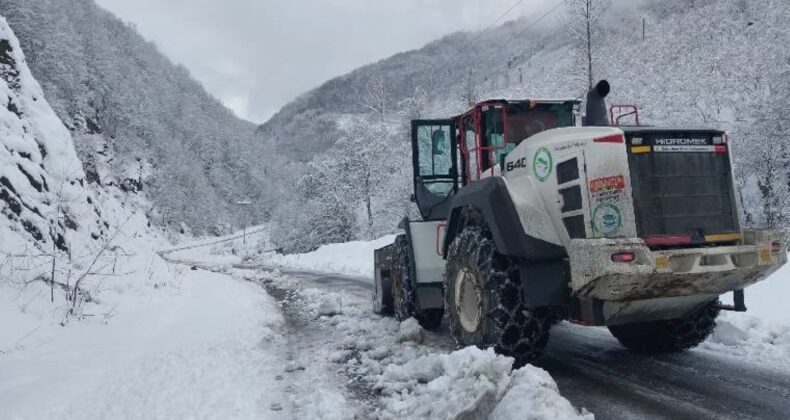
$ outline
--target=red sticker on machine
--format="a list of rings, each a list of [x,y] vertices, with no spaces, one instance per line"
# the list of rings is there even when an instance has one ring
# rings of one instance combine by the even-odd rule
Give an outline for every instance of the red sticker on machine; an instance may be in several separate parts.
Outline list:
[[[625,188],[625,183],[624,176],[618,175],[619,176],[614,176],[596,179],[590,181],[590,193],[599,193],[618,190],[621,190]]]

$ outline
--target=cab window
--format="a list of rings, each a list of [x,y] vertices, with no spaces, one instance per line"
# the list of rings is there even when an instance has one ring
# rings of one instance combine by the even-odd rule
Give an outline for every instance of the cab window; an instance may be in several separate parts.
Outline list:
[[[508,144],[505,148],[505,138],[504,109],[501,107],[490,107],[482,109],[483,142],[485,146],[495,149],[486,153],[482,168],[484,170],[489,169],[491,165],[495,165],[516,146],[512,144]]]
[[[418,127],[418,142],[420,149],[418,154],[419,158],[419,176],[451,175],[452,163],[452,154],[450,148],[450,125],[440,125],[430,126],[426,125]]]

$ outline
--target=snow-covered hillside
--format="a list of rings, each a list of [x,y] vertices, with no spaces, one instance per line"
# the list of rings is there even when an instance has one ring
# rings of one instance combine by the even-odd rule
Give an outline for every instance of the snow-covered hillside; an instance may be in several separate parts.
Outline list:
[[[2,0],[0,4],[0,14],[6,17],[28,56],[28,64],[56,114],[71,132],[88,183],[104,186],[114,194],[123,195],[122,201],[144,199],[152,203],[147,212],[153,224],[179,230],[201,233],[227,233],[240,226],[244,218],[261,220],[266,201],[259,198],[260,188],[267,167],[260,163],[266,152],[254,137],[255,124],[237,118],[215,98],[208,94],[183,66],[176,65],[139,34],[135,28],[97,5],[94,0]],[[234,203],[243,198],[253,198],[253,205],[242,209]]]
[[[103,313],[111,317],[124,291],[132,290],[137,292],[166,285],[171,274],[163,260],[153,255],[154,249],[165,243],[161,233],[151,227],[144,213],[145,203],[135,202],[123,203],[96,184],[88,183],[69,132],[50,107],[38,83],[32,76],[18,41],[5,19],[0,16],[0,96],[8,99],[0,109],[0,249],[0,307],[3,313],[3,332],[0,336],[0,352],[40,339],[39,334],[78,319]]]
[[[82,165],[76,155],[70,134],[49,106],[39,85],[32,77],[19,44],[5,19],[0,16],[0,97],[5,98],[5,106],[0,107],[0,178],[0,197],[3,215],[0,219],[1,251],[8,254],[52,252],[53,246],[60,251],[69,251],[70,243],[100,240],[107,232],[107,226],[94,194],[87,189]]]

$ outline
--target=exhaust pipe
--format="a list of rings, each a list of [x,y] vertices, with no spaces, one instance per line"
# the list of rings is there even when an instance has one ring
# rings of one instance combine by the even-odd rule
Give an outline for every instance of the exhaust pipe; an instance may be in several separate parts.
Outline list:
[[[593,88],[588,91],[586,98],[586,113],[583,119],[583,126],[609,126],[610,124],[607,114],[605,98],[610,92],[610,86],[607,80],[600,80]]]

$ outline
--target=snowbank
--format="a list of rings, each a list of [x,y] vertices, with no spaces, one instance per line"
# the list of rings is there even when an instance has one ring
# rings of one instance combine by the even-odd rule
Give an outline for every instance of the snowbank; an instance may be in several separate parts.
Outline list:
[[[272,253],[263,256],[262,264],[299,269],[314,271],[344,274],[369,278],[373,272],[373,251],[394,241],[395,235],[389,235],[372,241],[355,241],[344,243],[324,245],[315,251],[304,254],[285,255]]]
[[[559,392],[557,386],[548,373],[543,370],[530,365],[511,372],[513,359],[498,355],[492,349],[482,350],[475,347],[469,347],[447,354],[432,354],[420,357],[401,365],[390,365],[385,369],[376,386],[384,396],[384,408],[377,414],[384,419],[409,418],[442,419],[471,418],[512,419],[554,419],[593,418],[591,414],[579,413]]]
[[[777,366],[788,366],[790,362],[790,325],[771,322],[747,314],[733,313],[722,313],[717,320],[717,326],[710,338],[701,345],[702,349],[711,350],[723,356],[747,359],[751,362],[773,369]]]
[[[786,310],[790,302],[790,265],[785,265],[767,279],[745,289],[746,303],[748,309],[747,313],[722,312],[717,320],[717,326],[709,340],[703,343],[702,347],[727,356],[743,358],[768,367],[779,365],[787,366],[790,361],[790,316]],[[729,295],[723,297],[723,300],[732,299]]]
[[[489,420],[530,419],[594,419],[593,415],[583,410],[579,412],[563,397],[559,393],[557,385],[548,373],[542,369],[527,365],[511,373],[511,379],[509,389],[490,415]]]

